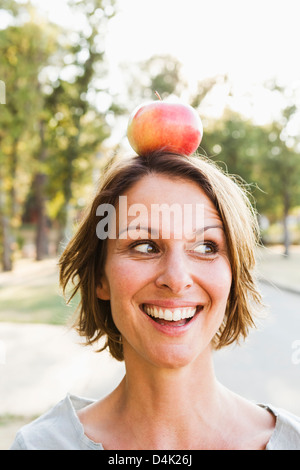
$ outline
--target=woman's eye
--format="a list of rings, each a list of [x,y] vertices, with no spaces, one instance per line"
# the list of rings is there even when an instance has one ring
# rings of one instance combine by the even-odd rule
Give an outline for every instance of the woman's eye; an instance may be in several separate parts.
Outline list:
[[[134,251],[137,251],[141,253],[150,254],[157,253],[157,251],[158,251],[156,247],[150,243],[140,243],[133,246]]]
[[[194,251],[197,253],[205,255],[208,254],[215,254],[218,250],[217,251],[217,246],[215,243],[211,243],[203,243],[195,247],[193,251]]]

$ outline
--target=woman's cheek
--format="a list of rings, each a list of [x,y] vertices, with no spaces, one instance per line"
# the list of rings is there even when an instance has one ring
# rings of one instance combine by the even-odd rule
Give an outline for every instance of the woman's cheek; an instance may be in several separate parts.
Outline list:
[[[119,292],[121,290],[127,293],[132,292],[133,290],[137,291],[139,287],[148,276],[149,269],[140,262],[125,260],[118,260],[118,262],[111,263],[111,268],[108,274],[112,285],[116,286]],[[114,283],[118,283],[117,285]]]
[[[228,294],[230,290],[232,281],[232,275],[231,268],[229,262],[227,258],[222,258],[210,264],[207,264],[203,281],[199,280],[199,283],[206,286],[206,290],[213,292],[214,297],[218,297],[222,298]]]

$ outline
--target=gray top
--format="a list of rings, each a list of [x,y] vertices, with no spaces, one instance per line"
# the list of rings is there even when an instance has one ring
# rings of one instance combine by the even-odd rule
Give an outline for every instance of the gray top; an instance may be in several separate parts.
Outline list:
[[[11,450],[104,450],[102,444],[94,442],[85,435],[83,427],[77,415],[76,411],[96,401],[72,395],[67,395],[64,399],[46,413],[41,416],[37,419],[21,428],[18,432],[12,445]],[[300,418],[284,410],[268,405],[260,405],[274,414],[276,418],[276,422],[275,429],[266,447],[266,450],[300,450]]]

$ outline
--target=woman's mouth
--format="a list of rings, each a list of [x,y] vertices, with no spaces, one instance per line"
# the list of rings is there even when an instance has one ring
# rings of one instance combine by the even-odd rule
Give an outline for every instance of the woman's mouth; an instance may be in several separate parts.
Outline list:
[[[175,327],[185,326],[193,317],[203,309],[203,305],[198,305],[194,307],[190,307],[164,308],[150,304],[142,304],[142,310],[156,322],[162,325],[167,325]]]

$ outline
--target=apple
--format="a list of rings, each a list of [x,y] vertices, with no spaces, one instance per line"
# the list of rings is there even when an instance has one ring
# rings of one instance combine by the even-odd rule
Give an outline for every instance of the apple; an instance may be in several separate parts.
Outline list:
[[[202,139],[203,133],[203,128],[201,120],[194,108],[187,104],[165,102],[160,99],[140,106],[134,110],[129,119],[127,130],[127,135],[130,145],[138,155],[143,156],[154,152],[160,150],[182,154],[189,156],[197,149]]]

